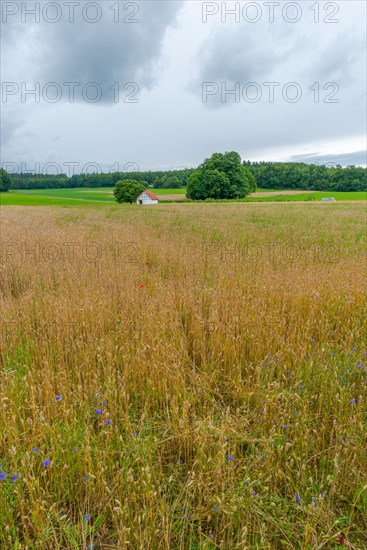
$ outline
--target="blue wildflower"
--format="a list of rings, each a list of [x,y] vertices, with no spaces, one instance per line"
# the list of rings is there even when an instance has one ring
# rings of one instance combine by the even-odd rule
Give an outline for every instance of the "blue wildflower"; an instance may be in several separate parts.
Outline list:
[[[107,405],[107,401],[102,401],[102,405],[106,406]]]
[[[11,481],[13,482],[17,482],[15,481],[19,478],[19,474],[15,474],[11,476]]]
[[[315,503],[317,500],[315,497],[312,497],[312,503]]]
[[[247,481],[249,480],[245,481],[245,486],[248,486],[249,485],[249,481]]]
[[[253,497],[256,497],[257,494],[256,491],[253,491],[252,494]]]
[[[232,461],[233,460],[233,456],[232,455],[228,455],[227,458],[228,461]]]
[[[102,414],[103,410],[101,409],[96,409],[95,412],[96,415],[98,415]]]
[[[288,425],[283,425],[283,429],[285,430],[288,429]]]
[[[89,480],[89,475],[87,474],[85,474],[83,478],[83,481],[86,482],[87,482],[88,478]]]
[[[298,493],[296,493],[295,498],[295,499],[297,503],[301,503],[302,501]]]
[[[77,447],[75,445],[72,450],[75,452],[77,451]]]
[[[218,512],[219,508],[219,507],[215,505],[215,507],[214,505],[212,509],[214,510],[212,511]]]
[[[55,397],[55,401],[58,402],[62,400],[63,398],[63,396],[62,395],[58,395]]]
[[[5,480],[5,479],[7,476],[6,472],[5,471],[1,471],[3,472],[0,472],[0,481]]]
[[[108,419],[104,421],[104,424],[110,426],[112,425],[112,420]]]
[[[356,400],[357,399],[353,398],[351,399],[350,400],[351,405],[352,404],[356,404]]]
[[[90,515],[89,514],[85,514],[84,517],[85,520],[88,521],[90,520]]]
[[[37,453],[39,449],[36,447],[32,449],[33,454],[34,453]]]
[[[47,460],[42,461],[42,466],[47,467],[51,464],[51,460],[49,459],[45,459]]]

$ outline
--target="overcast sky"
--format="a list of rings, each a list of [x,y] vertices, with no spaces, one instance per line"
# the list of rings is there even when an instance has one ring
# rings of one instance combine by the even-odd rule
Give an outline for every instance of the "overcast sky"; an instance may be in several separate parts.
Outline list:
[[[81,172],[87,163],[97,163],[103,170],[122,169],[131,162],[142,170],[179,168],[197,165],[214,152],[238,151],[244,160],[279,160],[366,165],[366,5],[365,1],[319,2],[203,2],[192,0],[125,2],[117,0],[16,2],[1,0],[2,124],[2,164],[13,162],[32,170],[38,164],[42,171],[47,163],[58,163],[64,172]]]

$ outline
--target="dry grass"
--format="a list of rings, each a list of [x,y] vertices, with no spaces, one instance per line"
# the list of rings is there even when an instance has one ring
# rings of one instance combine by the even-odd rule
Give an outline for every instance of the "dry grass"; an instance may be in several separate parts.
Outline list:
[[[0,464],[7,477],[0,482],[0,549],[218,549],[337,549],[341,530],[353,549],[367,547],[366,324],[366,204],[335,204],[332,209],[318,204],[174,204],[145,208],[118,206],[93,208],[3,207],[2,215],[1,310],[2,314]]]

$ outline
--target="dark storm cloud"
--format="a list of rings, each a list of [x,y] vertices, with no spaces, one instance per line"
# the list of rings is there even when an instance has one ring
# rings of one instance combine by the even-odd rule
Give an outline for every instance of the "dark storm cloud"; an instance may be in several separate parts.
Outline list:
[[[40,22],[34,22],[28,17],[23,26],[32,42],[32,51],[28,53],[28,63],[27,80],[30,86],[35,82],[40,82],[41,88],[52,81],[61,87],[62,95],[61,99],[68,100],[73,96],[76,101],[85,99],[81,93],[85,84],[96,83],[95,91],[91,88],[87,96],[99,98],[96,102],[109,103],[117,102],[117,89],[126,97],[130,94],[137,99],[139,90],[152,87],[155,82],[154,64],[160,54],[166,28],[173,22],[183,2],[148,1],[128,3],[132,7],[125,10],[127,3],[103,1],[96,3],[99,7],[98,11],[91,9],[83,14],[80,7],[75,9],[73,22],[70,21],[70,12],[65,10],[65,3],[60,1],[61,19],[53,24],[45,20],[41,13]],[[7,31],[7,36],[14,36],[14,30],[21,27],[18,16],[7,17],[7,22],[2,25]],[[22,37],[18,34],[19,52],[15,52],[12,45],[12,55],[22,57],[21,46]],[[133,81],[135,85],[124,91],[123,86]],[[120,8],[118,13],[110,8],[120,3]],[[92,24],[91,20],[98,17],[98,21]],[[110,89],[116,82],[120,86]],[[77,83],[72,86],[63,83]],[[27,1],[28,5],[37,3]],[[13,72],[9,66],[9,73]],[[98,95],[99,88],[102,93]]]

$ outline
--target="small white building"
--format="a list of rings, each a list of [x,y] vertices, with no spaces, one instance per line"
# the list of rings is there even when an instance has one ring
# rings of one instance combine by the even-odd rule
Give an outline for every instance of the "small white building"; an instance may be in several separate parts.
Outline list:
[[[158,204],[158,197],[148,190],[144,190],[137,198],[136,204],[141,205],[149,205]]]

